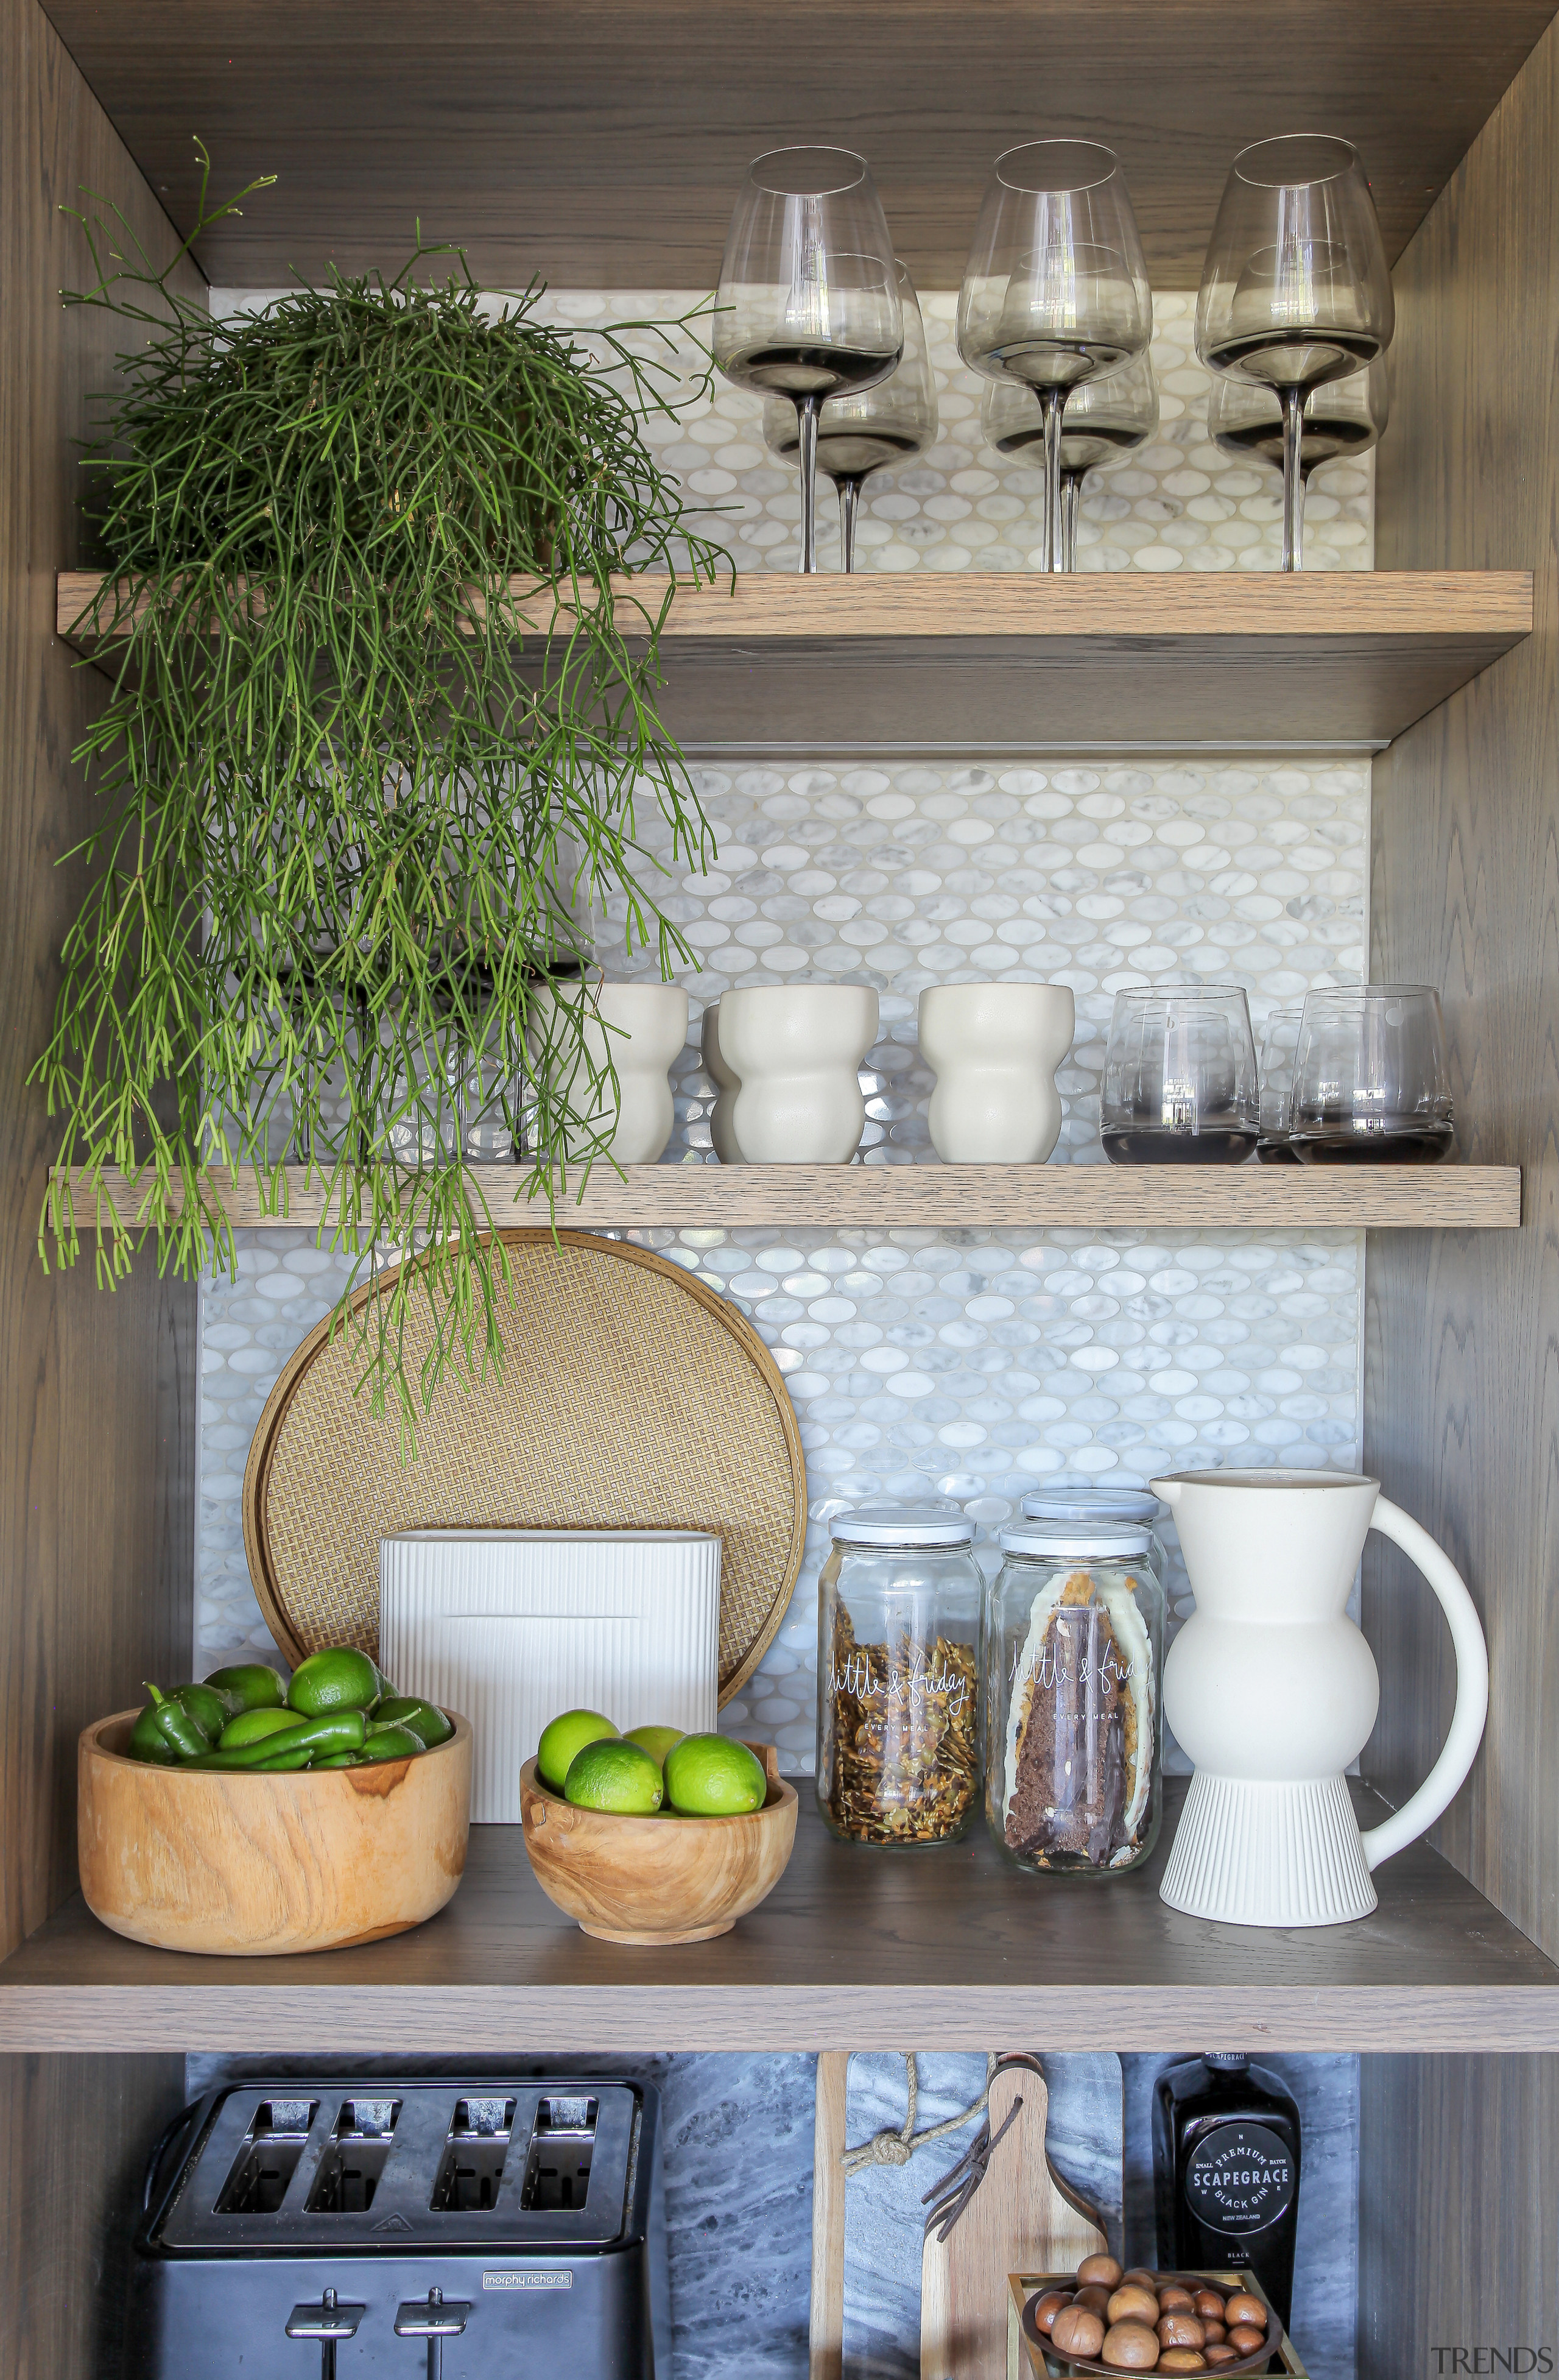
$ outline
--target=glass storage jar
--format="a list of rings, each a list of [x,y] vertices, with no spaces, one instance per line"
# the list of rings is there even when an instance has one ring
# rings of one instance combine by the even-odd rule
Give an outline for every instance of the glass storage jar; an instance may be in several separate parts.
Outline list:
[[[1145,1528],[1150,1535],[1146,1560],[1161,1589],[1166,1590],[1167,1559],[1156,1525],[1162,1511],[1159,1499],[1149,1490],[1122,1488],[1057,1488],[1032,1490],[1023,1496],[1021,1509],[1024,1518],[1052,1523],[1125,1524]]]
[[[1149,1562],[1150,1532],[1142,1525],[1104,1520],[1080,1523],[1035,1520],[1002,1532],[1003,1566],[990,1595],[985,1649],[987,1822],[997,1844],[1015,1864],[1035,1872],[1115,1875],[1138,1864],[1153,1849],[1161,1819],[1160,1686],[1165,1597]]]
[[[832,1552],[820,1578],[816,1787],[819,1810],[829,1828],[843,1840],[918,1846],[957,1840],[974,1817],[981,1769],[979,1676],[984,1577],[972,1551],[975,1525],[950,1500],[930,1498],[912,1504],[875,1499],[834,1518]]]

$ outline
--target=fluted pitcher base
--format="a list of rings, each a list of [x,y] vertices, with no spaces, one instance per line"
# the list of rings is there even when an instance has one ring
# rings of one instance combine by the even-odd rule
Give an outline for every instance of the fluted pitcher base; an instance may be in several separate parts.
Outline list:
[[[1378,1903],[1344,1777],[1298,1783],[1231,1779],[1199,1772],[1193,1777],[1159,1891],[1165,1903],[1184,1913],[1231,1924],[1273,1927],[1321,1926],[1349,1922],[1372,1912]]]

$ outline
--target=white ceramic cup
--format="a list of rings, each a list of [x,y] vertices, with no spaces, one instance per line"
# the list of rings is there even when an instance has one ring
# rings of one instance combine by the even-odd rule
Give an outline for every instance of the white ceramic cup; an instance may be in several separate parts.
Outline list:
[[[847,1162],[858,1148],[865,1117],[857,1070],[878,1034],[878,1002],[876,991],[858,986],[805,984],[760,987],[727,991],[719,1002],[718,1035],[722,1060],[741,1082],[731,1109],[731,1124],[742,1162]]]
[[[931,988],[919,996],[918,1025],[920,1050],[937,1077],[927,1114],[930,1136],[937,1155],[946,1162],[1010,1164],[1044,1162],[1051,1154],[1059,1134],[1063,1108],[1055,1083],[1056,1070],[1070,1048],[1076,1025],[1073,993],[1061,986],[1024,983],[975,983]]]
[[[701,1045],[704,1068],[716,1086],[717,1096],[709,1116],[711,1142],[717,1159],[724,1165],[743,1162],[735,1135],[732,1115],[741,1083],[725,1058],[720,1043],[719,1015],[720,1004],[719,999],[705,1009],[702,1024]]]
[[[686,1041],[689,1004],[686,990],[675,984],[624,985],[591,982],[564,990],[543,990],[534,1004],[537,1013],[526,1033],[534,1064],[550,1063],[564,1070],[557,1087],[566,1092],[571,1062],[578,1075],[574,1098],[582,1104],[589,1099],[589,1087],[574,1035],[556,1038],[550,1060],[545,1048],[546,1010],[552,1004],[586,1000],[589,1010],[582,1038],[593,1062],[602,1066],[609,1058],[616,1072],[619,1093],[618,1117],[608,1147],[617,1164],[654,1163],[660,1158],[671,1137],[675,1116],[668,1070]],[[565,1154],[572,1160],[583,1156],[586,1143],[577,1134],[570,1134]],[[607,1098],[595,1111],[601,1121],[610,1115],[610,1086]]]

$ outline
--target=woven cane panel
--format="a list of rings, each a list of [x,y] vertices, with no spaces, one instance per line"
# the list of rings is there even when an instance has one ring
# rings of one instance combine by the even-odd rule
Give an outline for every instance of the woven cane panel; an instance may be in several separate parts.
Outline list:
[[[310,1335],[278,1381],[252,1444],[245,1491],[246,1538],[257,1592],[284,1647],[297,1654],[341,1642],[378,1650],[378,1542],[382,1536],[422,1527],[665,1528],[713,1530],[722,1538],[719,1685],[722,1700],[751,1672],[783,1615],[800,1564],[805,1524],[804,1475],[799,1440],[779,1373],[750,1324],[676,1268],[643,1250],[595,1239],[516,1236],[510,1245],[515,1293],[501,1309],[504,1367],[467,1394],[448,1383],[418,1425],[417,1460],[403,1464],[394,1415],[375,1418],[352,1392],[352,1354],[322,1330]],[[426,1310],[413,1311],[406,1366],[414,1378],[432,1335]]]

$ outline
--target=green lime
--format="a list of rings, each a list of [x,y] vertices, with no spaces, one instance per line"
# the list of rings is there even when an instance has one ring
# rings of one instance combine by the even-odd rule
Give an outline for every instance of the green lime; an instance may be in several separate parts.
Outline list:
[[[370,1728],[357,1758],[359,1762],[380,1762],[419,1755],[427,1748],[421,1738],[408,1727],[393,1724]]]
[[[562,1793],[573,1759],[586,1745],[606,1739],[616,1739],[619,1733],[613,1723],[599,1713],[582,1709],[570,1711],[554,1718],[541,1733],[537,1755],[538,1770],[544,1782]]]
[[[659,1725],[645,1725],[628,1730],[623,1740],[640,1746],[662,1767],[668,1753],[674,1744],[683,1740],[684,1730]]]
[[[743,1743],[712,1733],[684,1736],[668,1754],[663,1767],[667,1797],[682,1814],[692,1815],[734,1815],[754,1811],[763,1806],[768,1790],[763,1766]]]
[[[598,1740],[583,1747],[569,1767],[565,1782],[565,1798],[572,1803],[597,1810],[652,1815],[659,1807],[664,1794],[660,1767],[647,1751],[622,1739]]]
[[[261,1663],[246,1663],[223,1668],[210,1674],[204,1684],[226,1695],[236,1712],[283,1706],[287,1695],[283,1678],[274,1668]]]
[[[454,1733],[452,1725],[443,1712],[422,1698],[405,1696],[388,1696],[376,1706],[375,1722],[394,1723],[409,1729],[429,1749],[446,1741]]]
[[[177,1701],[197,1721],[208,1737],[214,1742],[237,1708],[236,1704],[228,1696],[206,1683],[185,1683],[171,1689],[171,1699]]]
[[[222,1730],[218,1744],[218,1749],[230,1750],[260,1741],[270,1735],[295,1728],[298,1723],[297,1713],[286,1708],[256,1707],[240,1712]]]
[[[376,1665],[364,1652],[350,1647],[326,1648],[308,1657],[293,1674],[287,1698],[294,1711],[312,1718],[347,1709],[369,1710],[379,1701],[384,1685]]]

